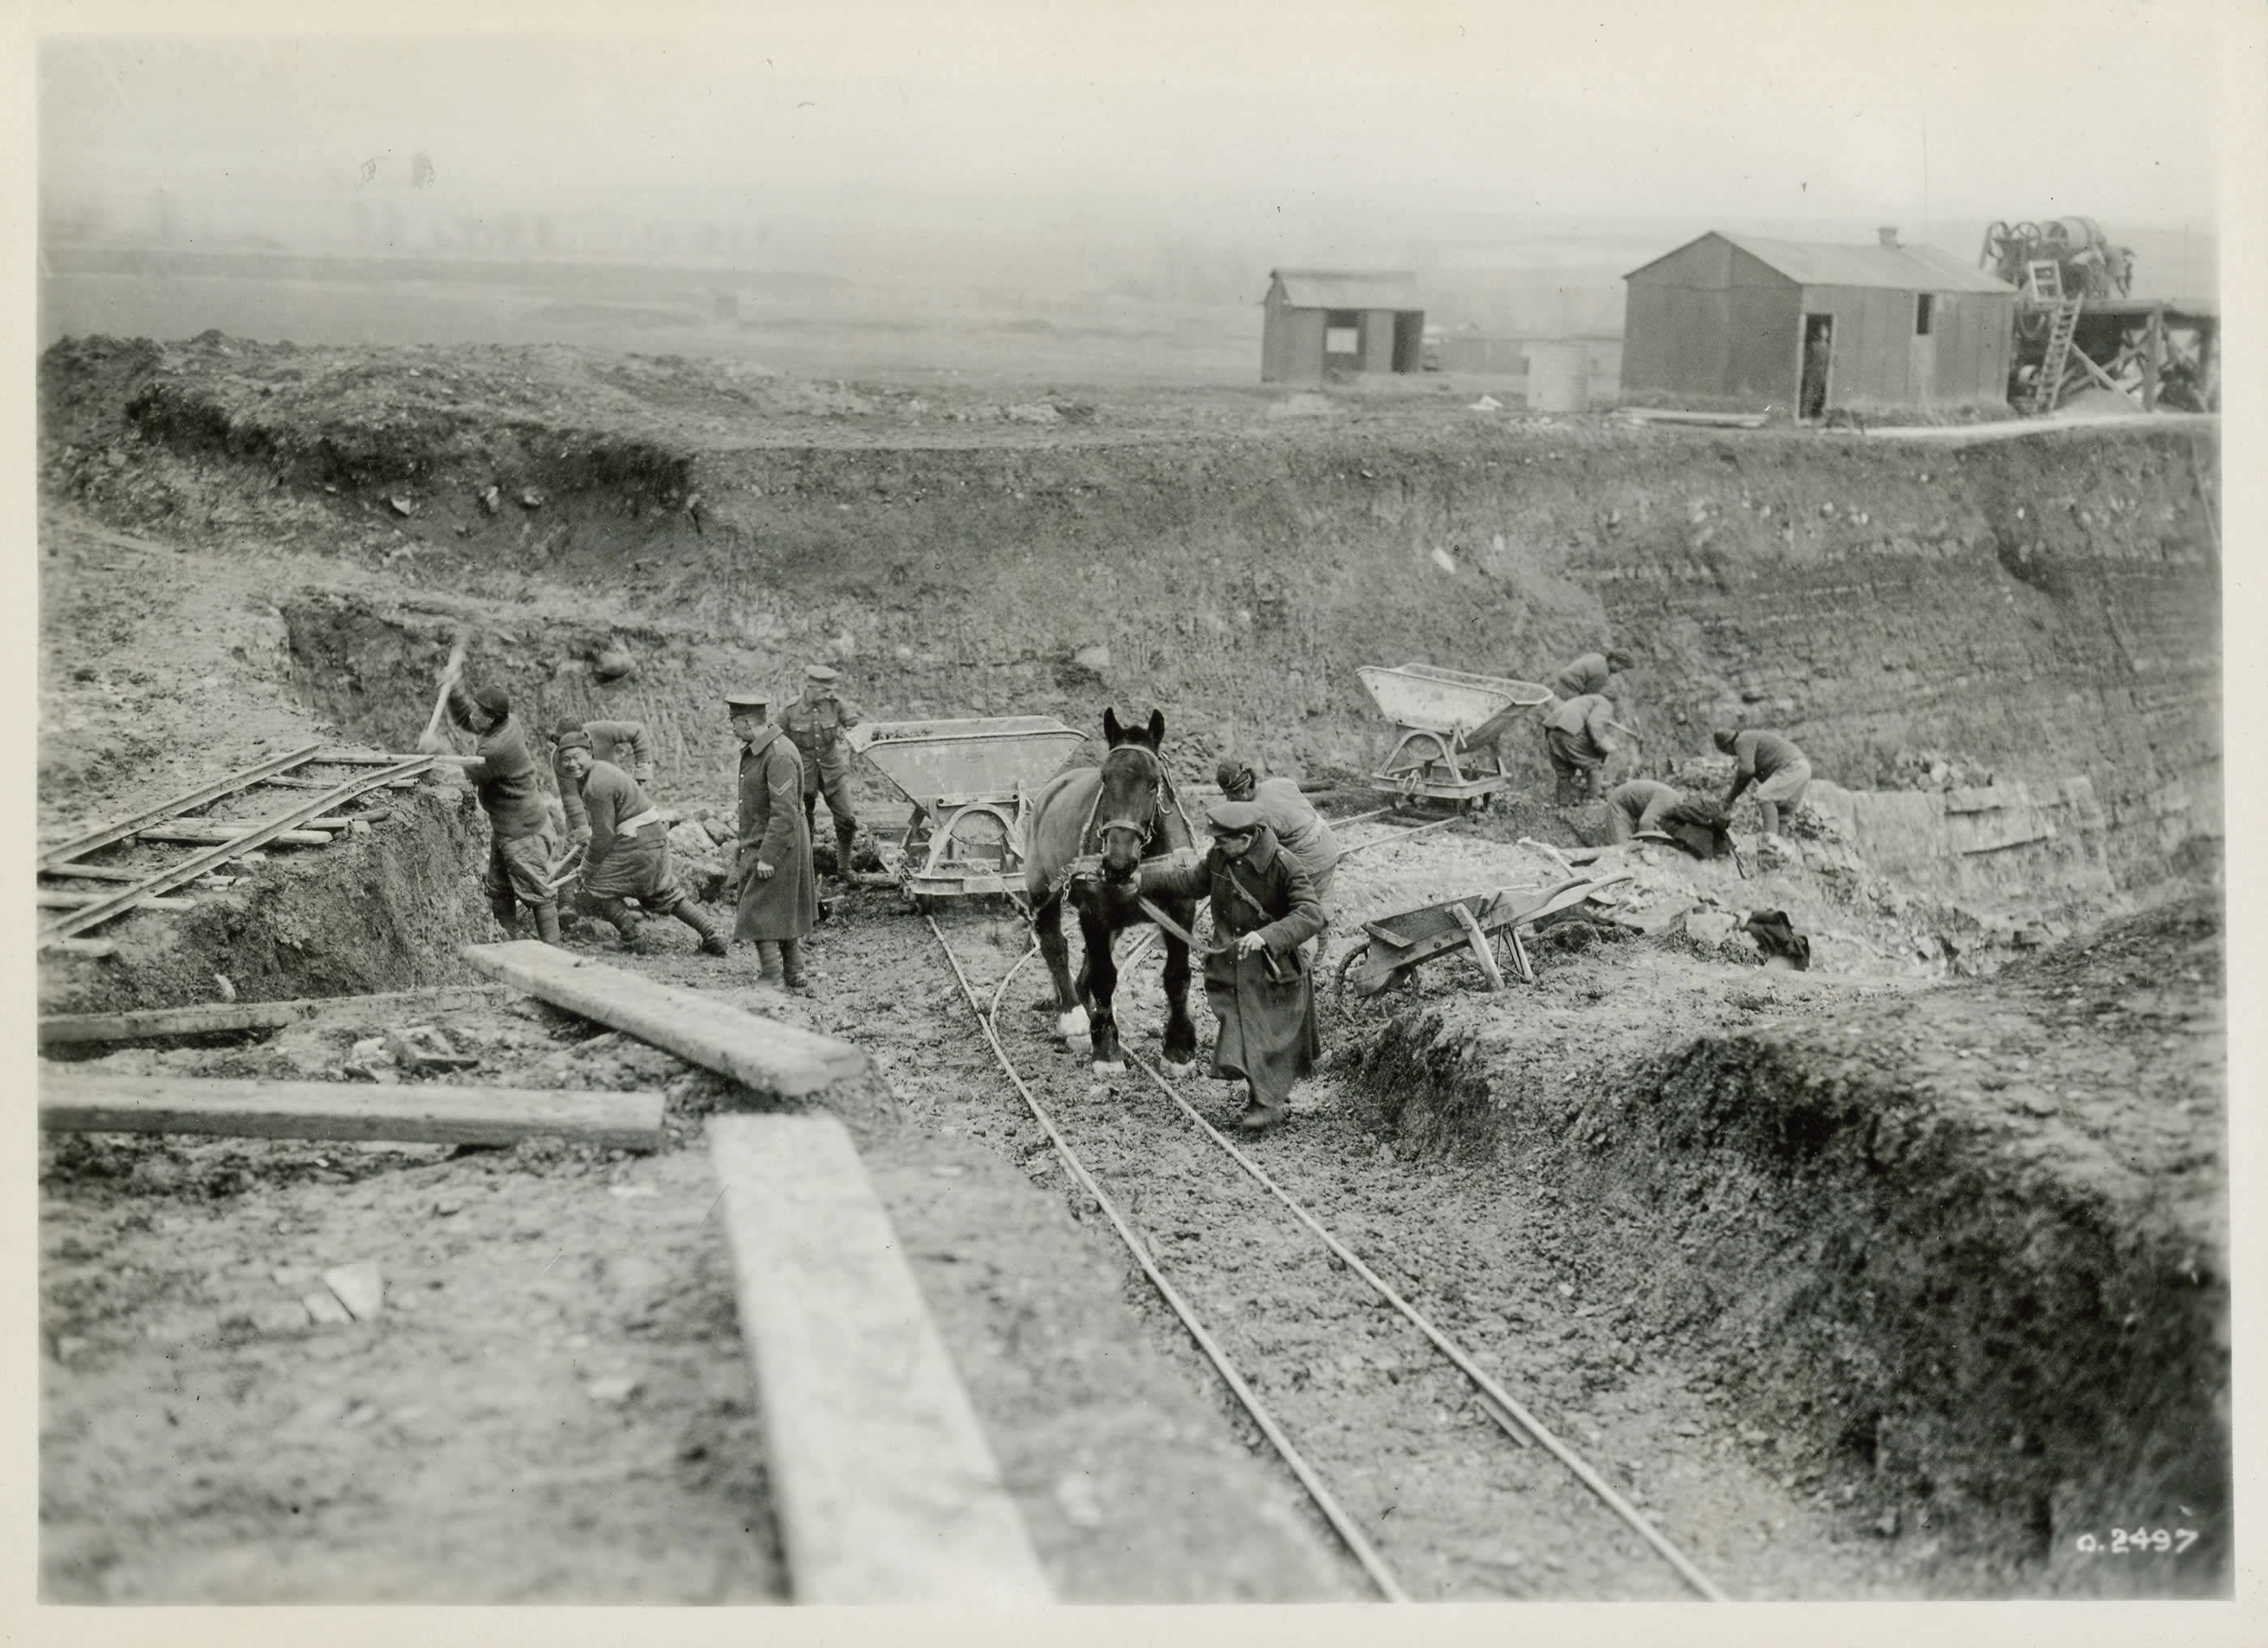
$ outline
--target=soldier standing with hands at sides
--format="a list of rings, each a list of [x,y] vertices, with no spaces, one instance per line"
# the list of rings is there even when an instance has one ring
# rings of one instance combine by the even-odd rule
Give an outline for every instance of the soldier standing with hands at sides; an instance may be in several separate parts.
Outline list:
[[[471,757],[454,755],[445,735],[431,730],[418,740],[421,751],[449,754],[462,766],[490,822],[492,843],[483,880],[494,915],[507,935],[513,933],[518,904],[525,903],[534,914],[538,935],[544,942],[557,944],[560,937],[556,896],[549,881],[554,842],[549,833],[549,817],[535,764],[506,690],[491,685],[470,691],[453,679],[446,693],[447,715],[456,727],[476,738],[476,753]]]
[[[808,990],[800,947],[817,920],[816,882],[807,825],[800,804],[806,794],[802,760],[795,743],[769,720],[766,694],[747,690],[726,696],[731,728],[742,746],[738,772],[737,908],[733,937],[758,946],[761,981],[799,992]]]
[[[778,724],[796,747],[802,761],[802,804],[806,836],[815,835],[815,802],[822,792],[827,799],[838,843],[838,876],[846,882],[850,881],[857,822],[850,797],[850,752],[840,734],[860,722],[858,711],[838,695],[836,670],[824,664],[811,664],[806,670],[806,684],[801,696],[784,708]]]
[[[1301,946],[1325,927],[1325,914],[1307,873],[1294,856],[1278,844],[1257,805],[1225,799],[1209,811],[1212,848],[1204,860],[1186,865],[1145,863],[1140,873],[1140,891],[1149,898],[1211,897],[1213,932],[1221,947],[1204,959],[1206,994],[1219,1025],[1211,1075],[1247,1083],[1248,1101],[1235,1125],[1243,1132],[1258,1133],[1276,1126],[1288,1115],[1288,1097],[1298,1078],[1312,1071],[1320,1049],[1312,984]]]

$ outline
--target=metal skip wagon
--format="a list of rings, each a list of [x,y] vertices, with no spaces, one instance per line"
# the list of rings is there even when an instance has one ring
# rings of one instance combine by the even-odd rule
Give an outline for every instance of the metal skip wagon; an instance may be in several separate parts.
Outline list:
[[[864,724],[849,729],[847,741],[904,793],[916,807],[897,869],[908,899],[984,894],[1021,895],[1029,798],[1087,736],[1049,716],[1018,716]]]
[[[1543,704],[1555,696],[1550,688],[1537,684],[1474,675],[1412,661],[1397,667],[1363,666],[1357,673],[1381,711],[1397,724],[1399,737],[1381,769],[1372,775],[1372,788],[1404,799],[1425,798],[1477,807],[1509,783],[1493,744],[1519,710]]]

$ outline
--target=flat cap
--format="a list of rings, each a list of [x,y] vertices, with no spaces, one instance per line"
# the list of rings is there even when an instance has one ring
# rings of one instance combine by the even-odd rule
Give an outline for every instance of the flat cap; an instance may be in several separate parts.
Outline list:
[[[593,750],[594,746],[591,735],[578,726],[561,733],[556,741],[560,750],[574,749]]]
[[[723,699],[730,710],[751,709],[762,710],[768,708],[769,696],[765,690],[755,688],[745,688],[726,691]]]
[[[474,703],[489,714],[500,719],[510,713],[511,701],[509,694],[504,688],[496,686],[484,686],[470,694]]]
[[[1212,805],[1207,811],[1207,821],[1215,833],[1241,834],[1259,827],[1265,821],[1261,809],[1254,803],[1224,800]]]
[[[1248,764],[1241,759],[1232,757],[1222,759],[1216,765],[1215,783],[1225,791],[1233,790],[1252,775]]]
[[[832,683],[838,678],[836,670],[824,664],[814,663],[808,666],[806,673],[808,680],[817,683]]]

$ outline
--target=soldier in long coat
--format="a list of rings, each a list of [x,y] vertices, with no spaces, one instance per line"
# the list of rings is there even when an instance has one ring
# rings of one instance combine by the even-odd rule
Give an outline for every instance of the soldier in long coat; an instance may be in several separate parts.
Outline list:
[[[1213,932],[1221,947],[1205,957],[1206,996],[1219,1026],[1211,1074],[1247,1083],[1248,1103],[1236,1122],[1241,1130],[1257,1133],[1280,1123],[1288,1112],[1288,1097],[1297,1080],[1313,1070],[1320,1048],[1312,982],[1301,946],[1325,927],[1325,915],[1309,877],[1296,858],[1278,845],[1256,805],[1225,800],[1210,809],[1213,845],[1204,860],[1185,865],[1145,864],[1140,890],[1150,898],[1210,897]]]
[[[738,772],[739,831],[734,870],[739,897],[733,938],[757,944],[762,981],[799,991],[808,988],[800,945],[817,920],[816,880],[808,829],[802,811],[803,769],[799,751],[780,726],[768,721],[768,702],[762,693],[748,691],[726,696],[733,730],[743,745]]]
[[[807,834],[815,834],[815,802],[822,793],[827,800],[838,844],[838,873],[845,882],[851,877],[857,821],[850,794],[850,767],[851,753],[841,734],[859,723],[859,712],[839,694],[837,672],[827,665],[813,664],[806,669],[806,684],[801,696],[784,708],[778,722],[796,747],[803,763],[801,802]]]

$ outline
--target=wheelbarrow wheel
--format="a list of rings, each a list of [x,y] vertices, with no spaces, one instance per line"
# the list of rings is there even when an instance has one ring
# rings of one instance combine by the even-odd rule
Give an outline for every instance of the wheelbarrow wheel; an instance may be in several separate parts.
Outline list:
[[[1370,944],[1366,942],[1350,950],[1338,964],[1334,975],[1334,998],[1342,1011],[1351,1013],[1348,993],[1348,981],[1351,972],[1359,964],[1366,960],[1370,951]]]

